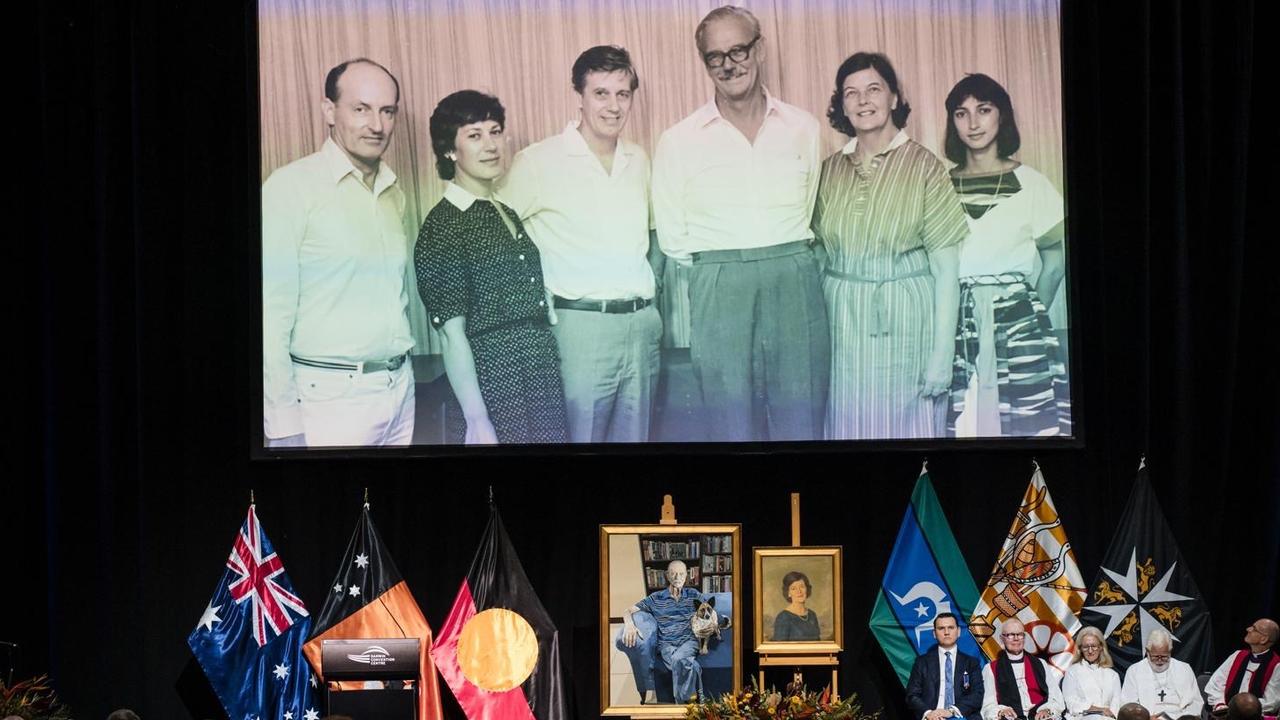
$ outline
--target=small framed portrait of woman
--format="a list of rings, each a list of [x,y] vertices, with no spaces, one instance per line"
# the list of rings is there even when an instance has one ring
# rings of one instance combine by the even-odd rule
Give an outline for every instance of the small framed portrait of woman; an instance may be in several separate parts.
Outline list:
[[[790,654],[834,653],[843,650],[841,546],[813,546],[809,547],[753,547],[754,583],[754,636],[756,653],[764,654]]]

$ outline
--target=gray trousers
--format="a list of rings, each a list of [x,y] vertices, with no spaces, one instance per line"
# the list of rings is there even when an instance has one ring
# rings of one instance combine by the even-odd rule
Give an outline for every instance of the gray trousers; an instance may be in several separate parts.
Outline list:
[[[796,242],[756,249],[694,252],[689,289],[691,325],[690,348],[694,373],[700,386],[710,441],[822,440],[830,371],[830,347],[829,330],[817,261],[805,242]]]
[[[658,381],[662,322],[656,307],[652,305],[636,312],[614,314],[561,308],[556,310],[558,322],[552,329],[559,347],[570,442],[646,442],[649,437],[652,406]]]

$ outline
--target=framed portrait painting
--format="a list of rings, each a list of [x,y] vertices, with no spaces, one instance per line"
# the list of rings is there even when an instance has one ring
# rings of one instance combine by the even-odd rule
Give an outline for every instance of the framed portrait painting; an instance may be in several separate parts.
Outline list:
[[[741,690],[740,581],[741,526],[737,524],[601,525],[600,530],[599,642],[601,715],[610,716],[682,718],[691,696],[712,697]]]
[[[817,654],[838,652],[843,649],[843,627],[841,546],[811,546],[807,547],[753,547],[754,593],[753,612],[755,651],[761,654]]]

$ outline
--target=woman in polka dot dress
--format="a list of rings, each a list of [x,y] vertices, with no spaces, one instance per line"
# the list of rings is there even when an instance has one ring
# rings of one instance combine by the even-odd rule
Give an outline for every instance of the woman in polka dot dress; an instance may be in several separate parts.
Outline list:
[[[419,290],[432,325],[442,332],[445,369],[454,394],[448,409],[449,441],[468,444],[555,443],[568,439],[557,345],[551,330],[539,254],[514,211],[492,198],[493,185],[503,172],[503,130],[506,113],[496,97],[465,89],[441,99],[430,119],[430,132],[440,177],[449,181],[443,198],[426,216],[414,251]]]

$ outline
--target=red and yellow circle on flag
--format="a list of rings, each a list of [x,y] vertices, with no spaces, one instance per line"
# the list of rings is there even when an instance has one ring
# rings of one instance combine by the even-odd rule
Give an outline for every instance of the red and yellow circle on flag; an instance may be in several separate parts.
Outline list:
[[[457,659],[460,670],[469,681],[481,689],[493,692],[502,692],[521,686],[538,664],[538,640],[532,626],[519,614],[508,609],[494,608],[479,612],[467,621],[461,631],[457,645]]]

